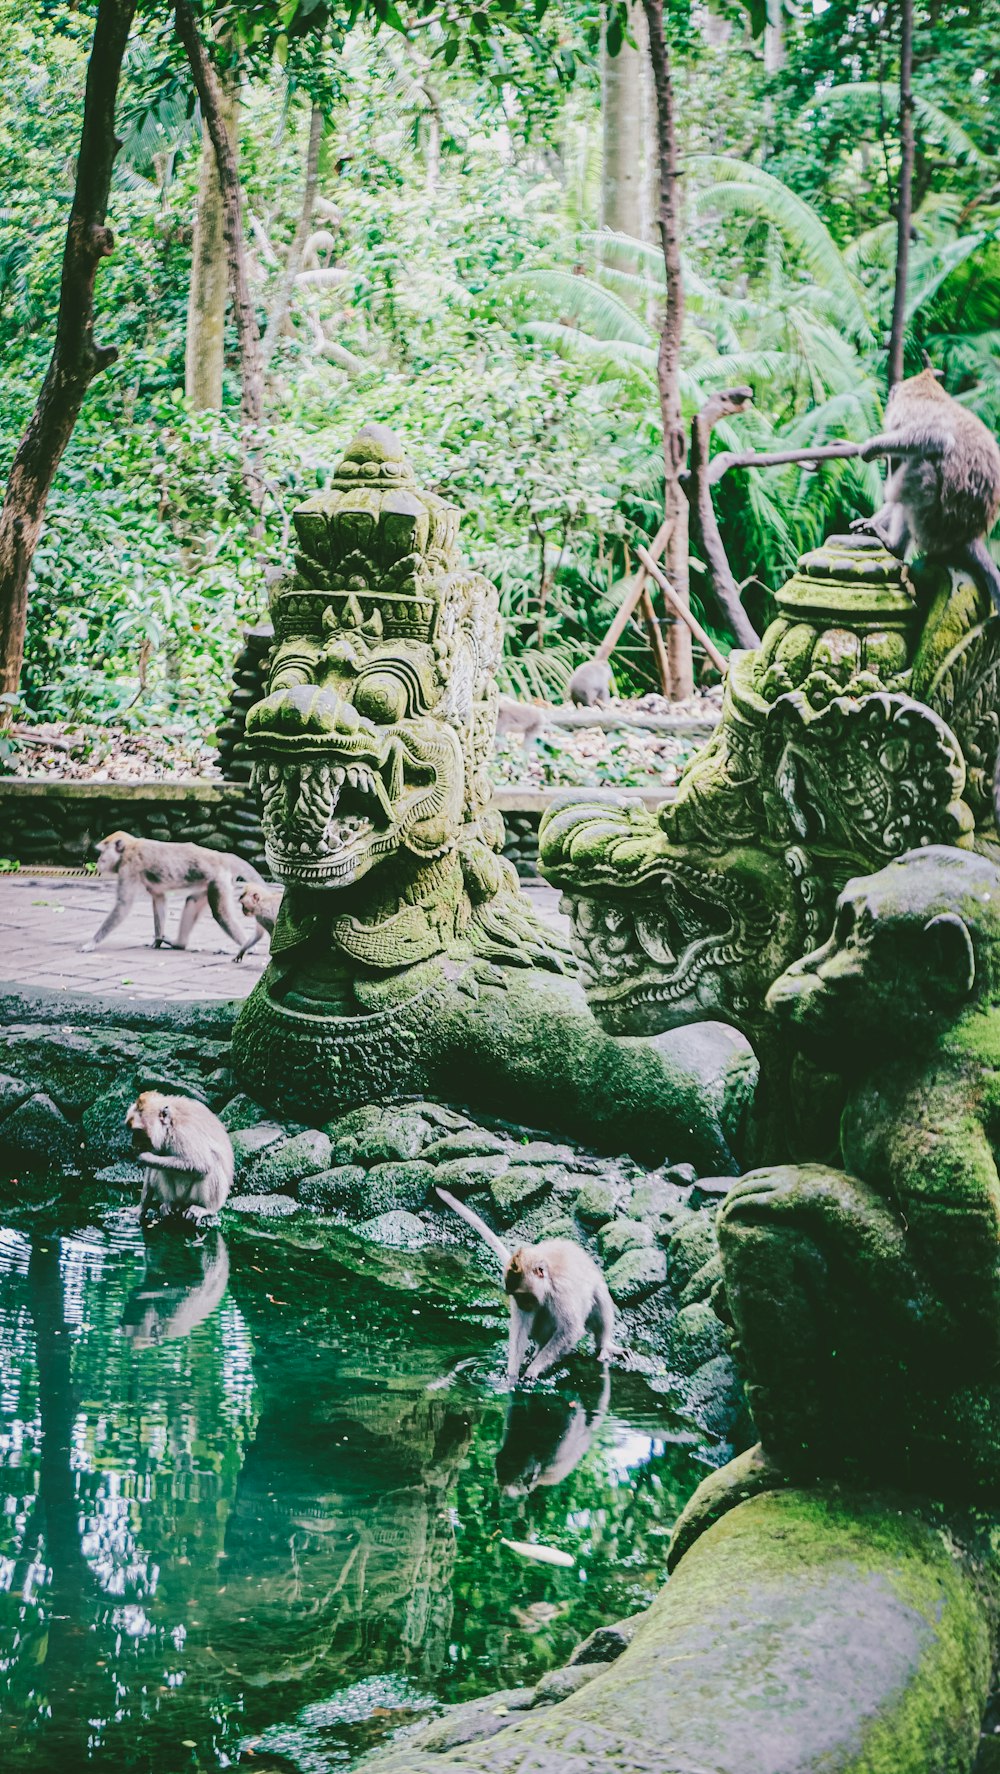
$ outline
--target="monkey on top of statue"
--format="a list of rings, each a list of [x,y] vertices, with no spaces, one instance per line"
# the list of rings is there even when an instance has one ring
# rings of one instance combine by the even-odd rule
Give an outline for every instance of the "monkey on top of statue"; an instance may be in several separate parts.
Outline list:
[[[871,518],[858,520],[852,528],[876,535],[892,553],[903,558],[911,541],[926,560],[965,569],[1000,611],[1000,573],[984,541],[1000,512],[1000,448],[987,427],[942,388],[933,369],[929,368],[896,384],[890,393],[885,413],[886,431],[863,444],[860,457],[867,461],[884,456],[899,459],[886,482],[884,506]]]

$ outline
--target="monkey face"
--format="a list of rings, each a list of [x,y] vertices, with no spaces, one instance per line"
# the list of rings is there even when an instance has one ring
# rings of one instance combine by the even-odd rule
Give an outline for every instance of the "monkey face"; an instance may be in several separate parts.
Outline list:
[[[549,1276],[547,1266],[537,1252],[530,1247],[521,1247],[513,1254],[504,1279],[505,1290],[522,1310],[533,1312],[546,1301],[549,1288]]]
[[[171,1120],[169,1103],[166,1098],[154,1091],[146,1091],[141,1093],[128,1110],[125,1119],[126,1126],[131,1134],[133,1148],[137,1151],[158,1151],[163,1150],[170,1132]]]
[[[942,1017],[954,1015],[977,991],[976,939],[1000,937],[1000,878],[992,865],[966,852],[932,846],[905,856],[874,876],[849,882],[839,898],[833,932],[828,942],[793,965],[775,981],[766,999],[767,1010],[793,1031],[798,1045],[821,1063],[834,1060],[838,1072],[870,1065],[872,1054],[882,1055],[933,1038]]]
[[[102,876],[116,875],[120,866],[129,834],[117,831],[98,843],[97,873]]]

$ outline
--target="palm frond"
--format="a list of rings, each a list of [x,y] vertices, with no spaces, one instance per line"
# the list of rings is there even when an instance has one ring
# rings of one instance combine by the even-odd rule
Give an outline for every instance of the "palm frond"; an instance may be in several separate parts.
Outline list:
[[[894,117],[899,108],[899,85],[894,82],[858,82],[840,84],[815,93],[803,108],[803,113],[833,106],[846,106],[865,116],[870,114],[877,118],[880,106],[885,115]],[[955,120],[918,90],[914,95],[914,116],[926,134],[953,156],[972,165],[984,166],[989,161],[965,130]]]

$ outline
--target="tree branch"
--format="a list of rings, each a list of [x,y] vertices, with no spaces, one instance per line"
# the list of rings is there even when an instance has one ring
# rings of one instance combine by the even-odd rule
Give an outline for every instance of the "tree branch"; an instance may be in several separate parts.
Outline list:
[[[114,240],[106,216],[112,169],[120,145],[113,126],[122,63],[135,8],[135,0],[99,0],[87,77],[75,189],[64,250],[55,345],[37,403],[13,462],[0,515],[0,693],[17,692],[22,667],[27,616],[27,583],[49,492],[91,381],[118,358],[115,346],[99,346],[94,339],[94,297],[96,276],[101,260],[113,251]]]
[[[261,351],[264,368],[268,366],[288,313],[292,292],[301,269],[307,243],[310,237],[318,177],[319,159],[324,124],[323,111],[314,103],[311,113],[302,202],[298,223],[263,337]]]
[[[724,546],[712,502],[709,458],[711,431],[720,418],[743,410],[752,400],[752,390],[748,385],[720,391],[712,396],[692,421],[689,477],[685,488],[708,571],[708,580],[718,612],[742,648],[757,648],[760,644],[760,638],[745,612]]]
[[[714,486],[730,469],[752,467],[760,468],[800,462],[817,462],[825,460],[855,458],[861,454],[863,445],[843,442],[829,445],[769,452],[720,452],[711,458],[707,478],[709,486]]]

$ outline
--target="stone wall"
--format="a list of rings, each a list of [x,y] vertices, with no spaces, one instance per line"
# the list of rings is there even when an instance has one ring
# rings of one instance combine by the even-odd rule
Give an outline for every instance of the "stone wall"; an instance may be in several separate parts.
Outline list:
[[[10,860],[25,866],[80,867],[94,858],[96,842],[115,829],[168,841],[189,841],[239,854],[267,873],[256,801],[247,784],[236,781],[191,781],[120,783],[68,782],[0,778],[0,862]],[[520,791],[498,792],[494,802],[505,818],[507,835],[504,852],[524,878],[537,875],[538,829],[543,811],[568,791]],[[643,796],[647,803],[667,797]]]

